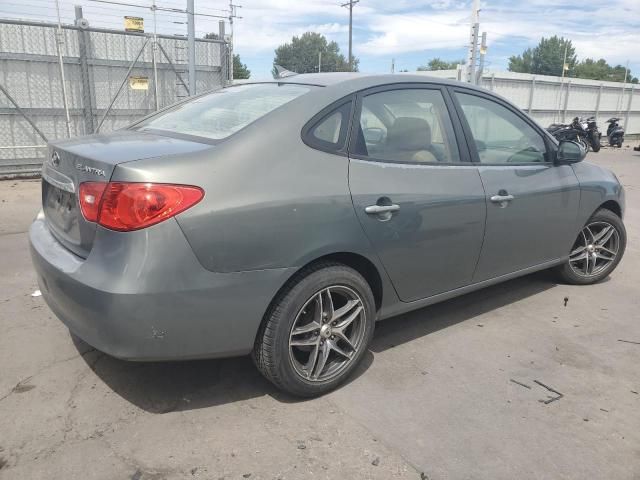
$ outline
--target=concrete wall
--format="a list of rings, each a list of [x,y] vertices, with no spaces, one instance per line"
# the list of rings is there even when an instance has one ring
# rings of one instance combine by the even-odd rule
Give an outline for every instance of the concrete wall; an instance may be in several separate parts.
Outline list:
[[[596,116],[600,130],[606,130],[605,120],[613,116],[620,117],[622,125],[628,134],[640,134],[640,85],[636,84],[567,78],[499,71],[487,71],[483,75],[480,85],[501,95],[532,115],[539,123],[545,127],[552,123],[569,122],[576,116]],[[458,78],[458,70],[418,72],[433,77],[454,79]]]

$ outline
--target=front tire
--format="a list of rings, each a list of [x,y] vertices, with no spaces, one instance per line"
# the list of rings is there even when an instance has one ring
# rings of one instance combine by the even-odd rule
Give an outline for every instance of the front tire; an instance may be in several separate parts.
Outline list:
[[[566,263],[560,266],[557,270],[562,280],[569,284],[584,285],[597,283],[611,274],[621,260],[626,247],[626,230],[622,221],[615,213],[605,209],[600,209],[592,216],[579,234],[570,252],[569,258]]]
[[[256,340],[253,352],[254,362],[262,374],[279,388],[296,396],[311,397],[323,394],[335,388],[347,379],[365,354],[373,335],[375,318],[375,306],[373,294],[367,281],[356,271],[340,263],[324,262],[312,266],[295,275],[279,294],[266,314]]]
[[[595,132],[591,132],[590,138],[591,148],[593,152],[597,152],[599,151],[601,146],[600,141],[600,135]]]

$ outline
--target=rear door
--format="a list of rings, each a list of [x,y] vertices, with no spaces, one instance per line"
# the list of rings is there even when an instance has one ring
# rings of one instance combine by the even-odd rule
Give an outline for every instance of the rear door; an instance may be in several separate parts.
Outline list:
[[[486,213],[485,196],[476,165],[470,162],[467,146],[458,142],[463,136],[458,124],[451,121],[450,113],[453,107],[446,91],[440,87],[417,84],[372,89],[358,95],[351,132],[349,182],[356,214],[388,273],[401,300],[413,301],[463,286],[471,282],[481,247]]]
[[[478,282],[561,258],[567,255],[575,237],[575,222],[580,198],[579,183],[571,167],[567,165],[556,165],[552,162],[551,145],[540,128],[521,112],[495,97],[475,91],[456,88],[452,91],[475,161],[478,162],[480,175],[486,192],[487,215],[485,236],[479,262],[473,280]]]

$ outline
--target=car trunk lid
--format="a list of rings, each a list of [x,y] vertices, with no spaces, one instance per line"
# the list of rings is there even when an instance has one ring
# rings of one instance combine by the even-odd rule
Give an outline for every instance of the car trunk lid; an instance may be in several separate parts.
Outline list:
[[[95,234],[96,224],[85,220],[80,209],[78,193],[80,184],[84,182],[108,182],[117,164],[148,158],[190,152],[212,147],[211,145],[149,133],[124,130],[107,135],[96,135],[54,143],[50,145],[47,159],[43,164],[42,177],[42,201],[43,209],[49,228],[57,239],[67,248],[80,257],[86,258],[90,252]]]

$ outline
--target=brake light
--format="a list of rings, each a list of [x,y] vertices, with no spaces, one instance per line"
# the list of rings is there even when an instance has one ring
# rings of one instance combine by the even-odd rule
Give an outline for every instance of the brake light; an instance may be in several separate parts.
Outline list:
[[[122,231],[131,231],[145,228],[163,221],[174,216],[198,203],[204,197],[204,192],[201,188],[193,186],[165,184],[117,182],[102,183],[88,182],[80,185],[80,202],[83,214],[88,221],[95,221],[100,225],[113,230]],[[102,194],[98,197],[99,201],[95,215],[92,209],[94,204],[88,202],[93,191],[97,193],[99,189],[98,185],[102,185]],[[83,191],[87,192],[87,199],[83,195]]]

